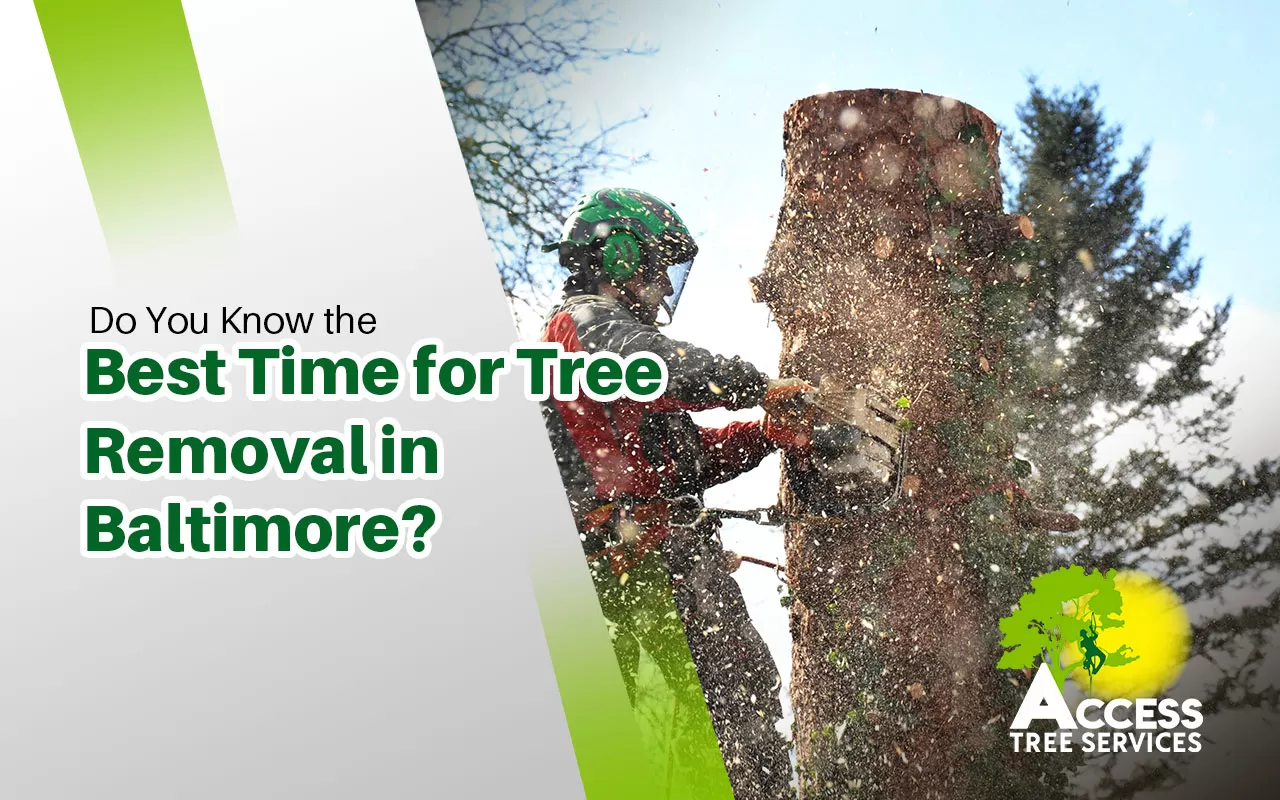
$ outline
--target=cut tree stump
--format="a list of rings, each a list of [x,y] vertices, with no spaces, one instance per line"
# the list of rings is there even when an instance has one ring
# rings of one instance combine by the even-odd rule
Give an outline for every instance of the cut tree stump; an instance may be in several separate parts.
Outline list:
[[[998,160],[999,132],[989,116],[957,100],[913,92],[870,89],[829,93],[797,100],[784,114],[785,193],[765,271],[753,280],[757,300],[767,303],[782,332],[781,376],[872,387],[910,400],[910,447],[902,497],[894,509],[846,524],[791,525],[787,532],[787,578],[794,598],[790,610],[794,643],[791,693],[802,798],[956,798],[972,796],[973,770],[1009,748],[998,684],[1009,685],[997,671],[997,615],[969,547],[966,521],[975,492],[1000,495],[1012,447],[990,433],[1003,376],[1002,341],[983,290],[1016,277],[1003,252],[1034,234],[1028,218],[1003,214]],[[782,509],[796,515],[829,512],[830,500],[803,457],[787,456],[781,487]],[[997,442],[976,459],[958,455],[981,444],[983,434]]]

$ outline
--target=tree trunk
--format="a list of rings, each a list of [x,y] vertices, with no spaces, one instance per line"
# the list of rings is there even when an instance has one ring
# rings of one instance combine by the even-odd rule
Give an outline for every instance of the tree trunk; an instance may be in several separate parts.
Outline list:
[[[792,589],[791,626],[794,639],[792,685],[801,798],[959,798],[994,784],[983,776],[1010,752],[1007,736],[1009,680],[997,674],[997,619],[1010,603],[991,587],[1002,560],[1017,559],[1016,534],[1007,515],[1014,503],[1012,440],[997,403],[1006,377],[1002,328],[1026,308],[1026,300],[1001,292],[1019,283],[1007,250],[1032,234],[1027,218],[1002,214],[997,128],[985,114],[956,100],[911,92],[864,90],[823,94],[797,101],[784,115],[786,190],[765,272],[754,280],[758,299],[768,304],[782,331],[781,375],[852,386],[867,385],[910,402],[909,452],[901,499],[892,509],[850,522],[791,525],[787,533],[787,578]],[[784,511],[802,516],[830,512],[832,492],[803,456],[789,455],[780,490]],[[984,536],[974,534],[979,513]]]

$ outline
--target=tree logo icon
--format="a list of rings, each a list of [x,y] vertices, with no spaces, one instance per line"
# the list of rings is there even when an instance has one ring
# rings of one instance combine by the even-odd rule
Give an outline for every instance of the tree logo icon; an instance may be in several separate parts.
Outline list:
[[[1086,572],[1081,566],[1070,566],[1037,576],[1031,582],[1031,590],[1022,595],[1015,610],[998,623],[1003,636],[1001,644],[1006,650],[996,666],[1002,669],[1035,668],[1037,660],[1046,665],[1060,690],[1064,688],[1066,678],[1074,673],[1081,678],[1087,677],[1088,689],[1092,695],[1094,678],[1104,670],[1115,670],[1138,660],[1140,656],[1125,640],[1124,632],[1117,630],[1119,637],[1106,631],[1125,628],[1123,583],[1118,587],[1116,570]],[[1110,639],[1105,649],[1099,642],[1100,637]]]

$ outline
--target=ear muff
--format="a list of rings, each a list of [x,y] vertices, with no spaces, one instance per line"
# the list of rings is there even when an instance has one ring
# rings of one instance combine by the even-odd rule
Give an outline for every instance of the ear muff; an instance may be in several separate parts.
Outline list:
[[[644,248],[634,234],[625,230],[613,230],[601,245],[601,271],[612,280],[625,281],[634,276],[644,264],[645,260]]]

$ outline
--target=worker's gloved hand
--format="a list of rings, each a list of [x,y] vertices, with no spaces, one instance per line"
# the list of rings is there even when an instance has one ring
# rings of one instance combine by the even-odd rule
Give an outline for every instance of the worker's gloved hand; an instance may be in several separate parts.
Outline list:
[[[743,561],[742,556],[731,550],[724,550],[725,566],[727,572],[731,574],[737,571]]]
[[[770,380],[761,406],[765,409],[764,432],[767,439],[778,447],[789,450],[803,450],[811,445],[814,425],[814,408],[811,399],[816,390],[811,384],[796,378]]]

